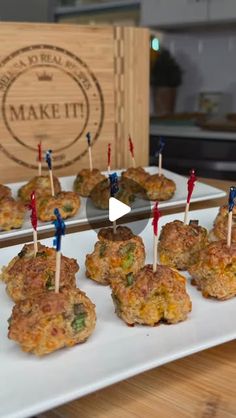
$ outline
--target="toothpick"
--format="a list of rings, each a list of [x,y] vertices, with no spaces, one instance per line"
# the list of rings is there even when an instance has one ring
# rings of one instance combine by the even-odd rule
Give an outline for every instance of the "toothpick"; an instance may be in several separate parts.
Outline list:
[[[34,249],[34,257],[36,257],[38,250],[38,243],[37,234],[37,230],[33,229],[33,233]]]
[[[113,233],[116,234],[117,230],[117,228],[116,221],[113,221]]]
[[[227,239],[227,246],[229,247],[231,246],[232,234],[232,223],[233,215],[233,211],[229,211],[231,212],[228,212],[228,222]]]
[[[161,176],[162,174],[162,153],[159,153],[158,158],[158,175]]]
[[[56,230],[55,237],[53,243],[56,247],[56,261],[55,282],[55,293],[58,293],[60,288],[60,281],[61,261],[61,239],[63,234],[64,236],[65,232],[65,224],[62,218],[58,209],[57,207],[54,211],[55,217],[56,215],[56,220],[53,222],[55,226]]]
[[[92,157],[91,146],[91,135],[89,131],[86,135],[87,138],[88,148],[89,159],[90,171],[94,170],[93,169]]]
[[[56,264],[55,281],[55,293],[59,293],[60,283],[60,278],[61,262],[61,251],[57,251],[56,254]]]
[[[236,187],[231,185],[229,193],[228,208],[228,221],[227,240],[227,246],[229,247],[231,246],[232,234],[232,226],[233,214],[233,210],[235,205],[236,195]]]
[[[161,215],[158,209],[158,202],[156,202],[154,207],[153,210],[153,222],[152,220],[154,238],[153,243],[153,272],[156,272],[157,266],[157,255],[158,237],[158,222]]]
[[[38,145],[38,176],[41,176],[42,172],[42,150],[41,141]]]
[[[158,175],[161,176],[162,174],[162,152],[165,145],[165,142],[163,138],[161,136],[159,142],[158,159]]]
[[[137,167],[136,166],[136,164],[134,156],[134,146],[131,138],[129,134],[129,146],[132,162],[133,168]]]
[[[184,220],[184,225],[186,225],[188,220],[188,216],[190,204],[190,202],[192,194],[195,184],[196,181],[195,170],[192,169],[190,173],[190,176],[187,183],[188,185],[188,192],[186,205],[185,209]]]
[[[156,272],[157,266],[157,253],[158,239],[157,235],[154,234],[153,250],[153,272]]]
[[[51,188],[51,192],[53,197],[55,196],[54,183],[52,170],[49,170],[50,182]]]
[[[52,168],[52,162],[51,158],[52,150],[48,150],[46,153],[46,157],[45,158],[48,165],[50,180],[51,191],[53,198],[55,195],[54,184]]]

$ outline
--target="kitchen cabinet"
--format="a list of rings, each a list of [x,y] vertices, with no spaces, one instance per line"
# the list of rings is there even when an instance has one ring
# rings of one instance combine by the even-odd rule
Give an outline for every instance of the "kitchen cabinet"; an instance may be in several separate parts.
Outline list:
[[[209,21],[212,22],[234,21],[236,20],[236,0],[208,0],[209,2]]]
[[[201,23],[207,22],[208,16],[208,0],[141,0],[141,24],[145,26],[165,27],[172,26],[188,24]],[[236,0],[234,0],[236,4]]]

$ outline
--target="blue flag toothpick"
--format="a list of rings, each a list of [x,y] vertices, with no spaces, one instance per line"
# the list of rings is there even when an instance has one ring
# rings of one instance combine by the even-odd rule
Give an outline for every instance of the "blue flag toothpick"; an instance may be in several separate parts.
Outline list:
[[[91,146],[91,135],[89,131],[86,135],[88,146],[89,159],[90,171],[94,170],[93,169],[92,157]]]
[[[54,241],[53,239],[53,244],[56,248],[56,263],[55,282],[55,292],[58,293],[59,291],[60,283],[60,279],[61,259],[61,241],[62,235],[65,235],[65,224],[62,218],[58,209],[57,207],[55,210],[54,208],[54,213],[57,219],[53,222],[56,229],[55,236]]]
[[[49,150],[46,152],[45,159],[48,165],[50,180],[51,190],[52,196],[55,196],[54,187],[53,177],[52,170],[52,160],[51,156],[52,154],[52,150]]]
[[[235,186],[231,186],[229,191],[228,208],[228,222],[227,241],[227,246],[229,247],[231,246],[232,234],[232,225],[233,215],[233,211],[236,201],[236,188]]]
[[[119,191],[118,178],[117,173],[113,173],[109,175],[110,187],[110,196],[113,197],[114,197],[117,192]]]

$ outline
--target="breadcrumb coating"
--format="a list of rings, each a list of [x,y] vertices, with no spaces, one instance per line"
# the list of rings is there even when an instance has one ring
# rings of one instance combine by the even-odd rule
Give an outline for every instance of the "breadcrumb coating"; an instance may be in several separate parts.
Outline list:
[[[129,273],[136,273],[139,269],[143,267],[145,260],[145,248],[142,239],[138,236],[134,235],[130,229],[122,226],[118,226],[116,235],[114,234],[112,228],[102,228],[98,235],[98,241],[95,245],[93,253],[86,256],[86,276],[91,279],[101,284],[108,285],[112,277],[117,275],[124,276]]]
[[[162,227],[158,247],[160,263],[181,270],[187,270],[191,264],[195,262],[198,256],[199,251],[208,244],[207,230],[200,226],[194,224],[184,225],[183,221],[176,220],[175,221],[168,223]]]
[[[78,289],[72,289],[57,293],[53,292],[40,294],[33,298],[29,298],[20,302],[14,306],[11,317],[9,320],[9,328],[8,337],[18,343],[23,351],[32,353],[38,356],[42,356],[53,352],[64,347],[71,347],[77,344],[85,342],[92,333],[95,327],[96,321],[95,305],[91,301],[86,294]]]
[[[153,272],[153,265],[146,265],[135,274],[128,274],[125,280],[119,277],[111,278],[112,297],[115,305],[115,311],[120,318],[129,325],[139,324],[153,326],[157,325],[161,321],[173,324],[185,320],[192,307],[190,298],[186,291],[186,279],[176,271],[166,266],[157,265],[157,271]]]
[[[212,297],[221,300],[225,300],[234,297],[236,294],[236,243],[231,244],[230,249],[227,245],[226,241],[217,241],[211,243],[205,248],[201,250],[198,260],[192,265],[190,266],[189,271],[192,277],[192,284],[197,286],[197,287],[202,293],[203,297]]]
[[[94,168],[93,170],[87,169],[83,169],[78,173],[74,182],[74,191],[78,193],[80,195],[84,197],[89,197],[91,192],[94,188],[95,186],[107,178],[100,172],[100,170]]]
[[[61,216],[64,220],[65,219],[69,218],[75,215],[78,211],[80,207],[80,198],[77,193],[68,191],[66,192],[61,192],[54,196],[47,196],[39,199],[37,202],[38,218],[42,221],[46,222],[55,220],[56,218],[54,211],[55,208],[58,208]]]
[[[37,200],[45,196],[51,195],[51,189],[50,176],[48,175],[42,175],[40,176],[36,176],[33,178],[27,183],[21,187],[18,191],[18,195],[21,201],[22,200],[25,204],[29,204],[31,200],[31,195],[33,191],[35,192],[36,200]],[[61,188],[59,180],[56,176],[53,176],[54,189],[55,193],[56,194],[60,192]]]

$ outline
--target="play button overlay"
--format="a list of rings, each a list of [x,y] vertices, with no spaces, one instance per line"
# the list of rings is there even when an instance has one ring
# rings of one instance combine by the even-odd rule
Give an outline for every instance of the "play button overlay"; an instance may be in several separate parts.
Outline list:
[[[113,228],[112,222],[117,221],[117,227],[120,225],[127,225],[135,235],[140,235],[149,222],[150,217],[152,217],[153,202],[151,202],[144,198],[145,190],[142,190],[139,184],[135,183],[134,181],[130,181],[126,189],[119,179],[119,192],[113,197],[110,196],[110,183],[108,179],[104,180],[96,185],[92,191],[90,197],[87,198],[86,201],[82,200],[81,206],[81,210],[84,210],[83,206],[85,203],[86,217],[91,228],[96,232],[103,227]],[[129,191],[130,185],[136,190],[139,186],[140,195],[132,195]],[[117,240],[119,236],[117,233]]]
[[[111,222],[115,221],[120,218],[127,214],[131,211],[131,208],[127,205],[123,203],[117,199],[113,197],[110,197],[109,200],[109,219]]]

